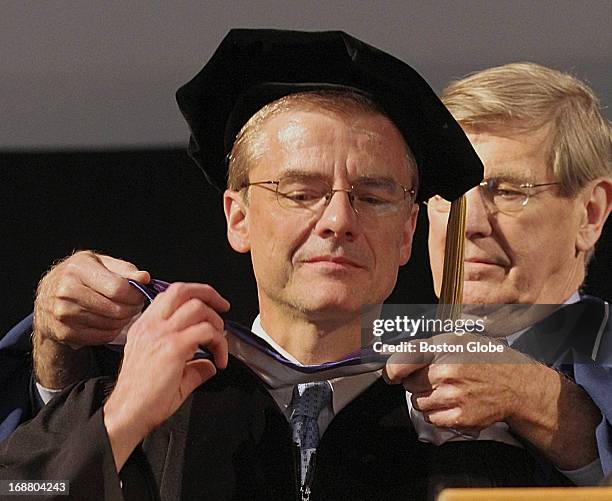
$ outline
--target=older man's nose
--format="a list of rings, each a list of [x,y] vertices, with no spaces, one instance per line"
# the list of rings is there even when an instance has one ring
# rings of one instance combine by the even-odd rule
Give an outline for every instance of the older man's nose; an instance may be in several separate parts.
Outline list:
[[[315,231],[323,238],[334,236],[335,238],[353,240],[358,236],[360,229],[359,217],[352,207],[350,200],[350,193],[343,191],[335,191],[320,216],[315,227]]]
[[[471,239],[489,236],[492,232],[491,217],[492,213],[483,196],[479,187],[475,187],[466,194],[466,206],[467,210],[466,219],[466,238]]]

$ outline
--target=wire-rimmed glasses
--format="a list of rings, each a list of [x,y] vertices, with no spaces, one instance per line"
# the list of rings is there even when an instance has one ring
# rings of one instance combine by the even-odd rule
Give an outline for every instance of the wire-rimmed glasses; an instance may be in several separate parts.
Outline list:
[[[514,214],[521,211],[527,204],[530,198],[540,192],[535,189],[542,188],[560,184],[559,182],[539,183],[518,183],[500,178],[490,178],[482,181],[478,187],[484,200],[492,210],[508,214]],[[450,211],[451,202],[437,195],[428,200],[427,204],[437,211],[445,213]]]
[[[407,188],[392,180],[385,178],[364,178],[354,181],[349,189],[334,189],[328,182],[321,178],[306,176],[288,176],[277,180],[260,181],[248,183],[245,187],[252,186],[258,186],[275,192],[278,203],[284,209],[295,211],[309,211],[313,213],[320,213],[331,201],[334,194],[338,192],[343,192],[347,193],[351,207],[359,215],[376,217],[395,212],[407,201],[413,203],[415,196],[415,189]]]

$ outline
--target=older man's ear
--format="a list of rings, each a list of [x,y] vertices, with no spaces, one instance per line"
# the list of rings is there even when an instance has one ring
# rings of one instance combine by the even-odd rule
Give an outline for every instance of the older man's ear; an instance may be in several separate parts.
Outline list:
[[[224,194],[224,210],[227,223],[227,238],[232,248],[236,251],[242,253],[250,252],[250,241],[248,221],[247,206],[241,193],[233,190],[226,190]]]
[[[590,182],[585,188],[581,197],[583,210],[576,240],[576,252],[587,252],[593,248],[600,237],[605,223],[612,209],[612,179],[606,178],[599,178]]]

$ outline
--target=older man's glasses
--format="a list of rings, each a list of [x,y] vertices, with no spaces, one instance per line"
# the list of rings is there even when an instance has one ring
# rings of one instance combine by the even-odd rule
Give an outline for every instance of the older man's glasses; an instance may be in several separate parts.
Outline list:
[[[282,208],[287,210],[320,213],[331,201],[335,193],[340,192],[347,193],[350,204],[355,213],[366,217],[371,216],[376,217],[395,212],[406,202],[410,203],[414,201],[415,190],[404,187],[392,180],[373,178],[362,179],[355,181],[349,189],[333,189],[331,185],[322,179],[298,176],[290,176],[277,180],[252,182],[245,186],[257,186],[275,192],[278,203]]]
[[[544,190],[539,189],[561,184],[557,182],[545,183],[524,183],[520,184],[508,181],[498,178],[491,178],[483,181],[479,184],[480,193],[490,209],[496,211],[508,214],[512,214],[520,212],[528,203],[529,199],[533,196]],[[427,204],[437,211],[442,213],[449,212],[451,203],[437,195],[428,200]]]

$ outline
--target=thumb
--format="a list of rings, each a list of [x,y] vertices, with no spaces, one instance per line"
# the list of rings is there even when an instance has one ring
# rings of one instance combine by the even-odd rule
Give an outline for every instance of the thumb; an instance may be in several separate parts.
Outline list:
[[[209,360],[199,359],[197,360],[193,360],[187,363],[183,372],[183,378],[181,382],[181,394],[185,398],[192,393],[195,389],[206,381],[212,378],[217,372],[215,365]]]
[[[434,359],[433,353],[416,350],[403,353],[396,353],[388,359],[382,374],[384,380],[389,384],[399,384],[406,378],[415,372],[431,364]]]
[[[392,385],[401,383],[406,378],[415,372],[430,364],[425,363],[413,364],[407,364],[389,363],[389,361],[383,370],[382,376],[385,382]]]
[[[147,271],[139,270],[133,263],[104,255],[97,255],[100,262],[110,271],[127,279],[131,279],[144,284],[148,284],[151,279],[150,275]]]
[[[121,274],[124,278],[131,279],[137,282],[144,284],[148,284],[151,279],[149,272],[142,270],[135,270],[137,271],[123,273]]]

